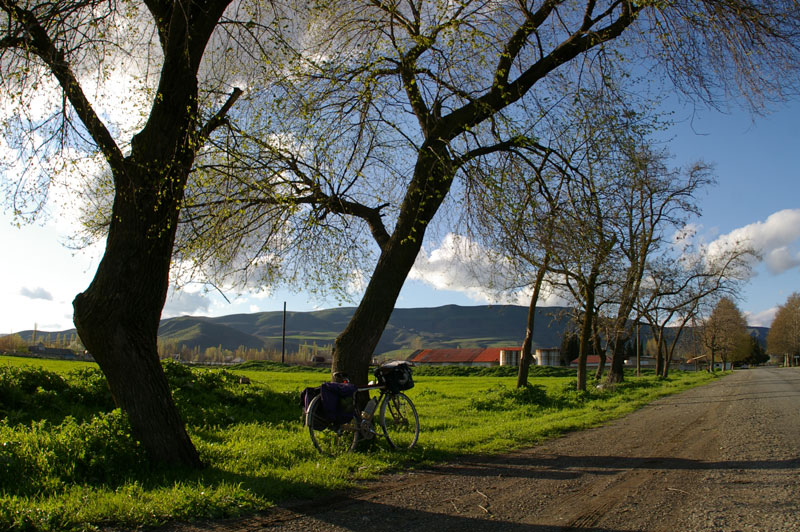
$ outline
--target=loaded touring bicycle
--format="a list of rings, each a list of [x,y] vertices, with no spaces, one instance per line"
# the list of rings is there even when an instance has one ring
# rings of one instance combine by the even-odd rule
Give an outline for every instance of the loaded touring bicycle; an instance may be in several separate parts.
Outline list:
[[[307,388],[302,392],[301,399],[305,412],[305,424],[308,428],[312,442],[319,452],[330,455],[337,455],[354,449],[359,441],[372,439],[383,434],[391,447],[397,449],[410,449],[416,444],[419,436],[419,419],[414,403],[402,392],[413,387],[412,363],[405,361],[394,361],[382,365],[375,369],[375,380],[363,387],[354,386],[345,375],[335,374],[334,378],[344,382],[329,382],[315,388]],[[358,392],[366,392],[371,396],[362,409],[358,406],[357,396]]]

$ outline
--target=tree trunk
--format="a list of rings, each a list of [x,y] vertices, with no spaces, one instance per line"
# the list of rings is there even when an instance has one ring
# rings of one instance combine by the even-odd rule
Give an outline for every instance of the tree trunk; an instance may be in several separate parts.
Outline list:
[[[169,269],[177,217],[178,198],[163,191],[159,193],[143,189],[139,178],[128,180],[131,188],[125,188],[119,182],[114,205],[114,215],[110,228],[104,256],[90,286],[74,300],[74,322],[84,345],[95,358],[106,377],[116,404],[128,414],[134,437],[140,441],[151,459],[161,464],[201,467],[200,459],[187,434],[182,420],[172,398],[157,354],[157,335],[161,311],[167,295]],[[181,191],[186,178],[179,175],[163,182],[177,184],[173,191]],[[147,204],[157,206],[149,211],[140,207]],[[181,167],[177,173],[189,174],[187,167]],[[148,175],[151,183],[161,181]],[[130,167],[128,178],[136,173]]]
[[[590,310],[586,310],[584,314],[580,337],[577,376],[577,390],[586,391],[587,375],[586,377],[587,370],[586,366],[591,333],[591,327],[592,313]],[[587,306],[587,309],[592,308]]]
[[[523,343],[517,381],[517,389],[527,385],[528,381],[529,368],[533,358],[532,353],[533,334],[534,330],[536,308],[543,280],[548,268],[550,254],[546,253],[543,263],[538,269],[534,285],[534,290],[530,300],[527,318],[525,339]]]
[[[392,313],[401,289],[421,247],[420,241],[407,240],[403,242],[396,242],[393,238],[382,253],[374,272],[358,307],[342,333],[335,339],[333,352],[332,373],[343,372],[357,385],[364,385],[368,380],[368,369],[375,349]]]
[[[597,369],[595,373],[595,380],[597,381],[601,380],[604,373],[607,359],[605,351],[601,349],[597,353],[599,357],[599,361]]]
[[[579,343],[579,350],[577,374],[577,390],[586,391],[587,375],[587,360],[590,347],[591,333],[593,317],[594,298],[592,291],[592,295],[587,295],[586,302],[586,310],[585,308]]]
[[[627,337],[621,337],[617,335],[614,340],[612,348],[611,366],[608,375],[607,380],[609,384],[619,383],[624,381],[624,368],[625,346],[630,339]]]
[[[577,390],[582,391],[586,391],[587,375],[587,360],[593,329],[596,282],[599,275],[599,265],[603,260],[598,260],[593,266],[586,283],[583,288],[584,292],[584,317],[581,329],[579,344],[579,351],[577,375]]]
[[[599,358],[598,366],[595,375],[595,380],[598,381],[602,378],[605,369],[606,361],[606,356],[605,349],[602,348],[600,344],[600,337],[599,332],[597,329],[598,320],[595,319],[593,327],[593,349],[595,353]]]
[[[395,229],[391,237],[382,247],[378,262],[358,307],[345,329],[334,341],[331,373],[341,372],[346,373],[356,385],[367,384],[369,365],[375,349],[392,313],[401,289],[414,263],[421,248],[426,229],[449,191],[455,172],[452,166],[445,141],[438,139],[424,145],[420,150],[412,181],[402,204]]]
[[[663,374],[664,362],[662,347],[662,341],[664,333],[663,328],[659,328],[658,326],[651,324],[651,329],[653,330],[654,338],[656,345],[656,367],[655,369],[657,377],[661,378]]]
[[[533,332],[535,317],[536,303],[535,296],[532,296],[529,305],[526,328],[526,332],[522,346],[517,379],[517,388],[527,387],[529,370],[533,358],[532,353],[532,348]]]

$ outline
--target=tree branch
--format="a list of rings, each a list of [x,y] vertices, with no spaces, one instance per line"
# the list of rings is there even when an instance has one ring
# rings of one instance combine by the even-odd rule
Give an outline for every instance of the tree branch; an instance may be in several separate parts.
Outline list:
[[[9,0],[0,0],[0,8],[8,12],[10,17],[16,19],[24,28],[29,37],[24,41],[35,54],[43,60],[59,83],[66,96],[89,133],[100,149],[114,172],[124,172],[124,157],[109,131],[93,109],[65,58],[63,52],[57,48],[37,17],[32,11],[21,8],[16,2]]]
[[[240,88],[235,87],[225,103],[215,115],[209,119],[207,123],[200,129],[198,136],[199,145],[203,144],[214,130],[222,125],[226,122],[226,116],[228,112],[242,94],[243,92]]]

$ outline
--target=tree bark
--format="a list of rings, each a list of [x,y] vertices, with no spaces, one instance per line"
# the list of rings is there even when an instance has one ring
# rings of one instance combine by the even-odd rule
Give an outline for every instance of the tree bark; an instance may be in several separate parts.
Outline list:
[[[630,338],[628,337],[620,337],[619,335],[615,337],[613,348],[610,371],[609,371],[607,379],[609,384],[619,383],[624,381],[625,346]]]
[[[659,377],[663,377],[664,365],[664,359],[662,347],[663,340],[663,329],[657,333],[656,350],[656,375]]]
[[[549,262],[549,254],[546,252],[543,263],[538,269],[534,284],[534,290],[530,300],[528,311],[525,337],[522,346],[522,350],[517,380],[517,389],[527,385],[530,365],[533,359],[532,352],[533,335],[534,331],[536,308],[541,289],[541,286],[548,268]]]
[[[577,376],[577,390],[585,391],[587,382],[587,360],[592,335],[594,315],[595,291],[596,280],[599,274],[599,266],[595,265],[590,273],[589,278],[584,288],[584,314],[580,337]]]
[[[151,459],[162,464],[201,467],[200,458],[189,438],[182,420],[172,398],[157,352],[157,335],[161,311],[167,295],[169,269],[178,211],[177,207],[179,198],[164,191],[146,190],[141,184],[152,177],[139,176],[131,164],[127,171],[130,188],[122,187],[124,180],[119,181],[105,253],[91,285],[74,299],[74,321],[81,340],[104,372],[116,404],[128,414],[134,437],[140,441]],[[175,182],[174,192],[182,191],[189,169],[176,165],[181,169],[164,182]],[[141,205],[159,206],[154,209],[141,209]]]
[[[179,211],[188,177],[197,151],[240,93],[237,89],[220,112],[203,127],[199,127],[197,74],[206,44],[230,0],[211,0],[203,3],[153,2],[148,5],[158,30],[164,56],[158,88],[146,125],[131,141],[130,155],[124,157],[79,90],[74,77],[60,62],[51,67],[94,139],[103,150],[114,178],[115,195],[104,256],[90,286],[73,301],[75,324],[82,342],[97,361],[106,377],[116,404],[128,414],[134,437],[140,441],[152,461],[159,464],[198,468],[202,465],[171,395],[157,352],[158,327],[169,284],[169,272]]]
[[[595,380],[598,381],[602,378],[605,368],[607,358],[605,351],[601,346],[600,341],[600,335],[598,329],[598,320],[594,319],[593,334],[592,340],[594,353],[599,357],[599,361],[597,369],[595,373]]]
[[[331,373],[344,372],[357,386],[368,382],[368,369],[375,349],[392,313],[401,289],[420,251],[426,229],[449,191],[455,172],[450,159],[445,141],[439,139],[424,144],[420,150],[412,181],[402,204],[394,232],[382,248],[378,262],[359,305],[345,329],[334,341]]]

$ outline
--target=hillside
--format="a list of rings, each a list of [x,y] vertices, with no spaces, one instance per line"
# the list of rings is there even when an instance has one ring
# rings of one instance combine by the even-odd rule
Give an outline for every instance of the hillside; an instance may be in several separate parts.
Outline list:
[[[527,307],[508,305],[470,306],[447,305],[429,308],[395,309],[376,349],[377,354],[398,350],[408,350],[424,348],[491,347],[520,345],[523,339],[527,312]],[[281,349],[283,320],[282,311],[240,314],[217,317],[200,317],[184,316],[162,320],[158,337],[163,341],[200,349],[220,346],[225,349],[234,350],[239,347]],[[296,352],[300,345],[330,345],[338,334],[345,328],[355,309],[351,306],[308,312],[286,312],[286,352]],[[559,307],[544,307],[537,310],[534,338],[535,347],[559,347],[567,322],[567,309]],[[75,329],[56,332],[37,332],[37,337],[70,337]],[[764,345],[768,328],[750,327]],[[34,331],[23,331],[18,334],[27,341],[31,341]],[[649,331],[643,326],[641,336],[649,336]]]
[[[377,353],[406,349],[453,347],[483,347],[517,345],[522,342],[528,308],[508,305],[484,306],[468,306],[448,305],[430,308],[395,309],[378,345]],[[225,349],[234,350],[240,346],[258,349],[264,348],[281,349],[283,320],[283,311],[237,314],[218,317],[204,317],[184,316],[162,320],[159,331],[159,340],[202,349],[220,346]],[[296,351],[303,344],[330,345],[338,334],[345,328],[355,309],[351,306],[308,312],[286,312],[286,347],[288,352]],[[548,307],[537,310],[535,344],[541,348],[559,345],[565,322],[565,308]],[[63,331],[37,331],[37,339],[68,337],[75,334],[75,329]],[[25,341],[32,342],[34,332],[29,330],[17,332]]]
[[[395,309],[378,345],[377,353],[405,349],[452,347],[479,347],[517,345],[522,342],[527,314],[527,308],[518,306],[485,306],[465,307],[450,305],[432,308]],[[295,350],[297,345],[316,343],[320,345],[331,344],[337,335],[345,328],[355,309],[351,307],[344,307],[310,312],[287,312],[286,319],[287,351]],[[210,318],[192,318],[259,338],[265,347],[280,348],[282,334],[283,312],[277,311],[252,314],[243,314]],[[535,332],[536,346],[547,347],[559,345],[564,325],[564,308],[543,308],[538,311]],[[174,318],[163,322],[161,328],[162,336],[168,325],[172,331]]]

